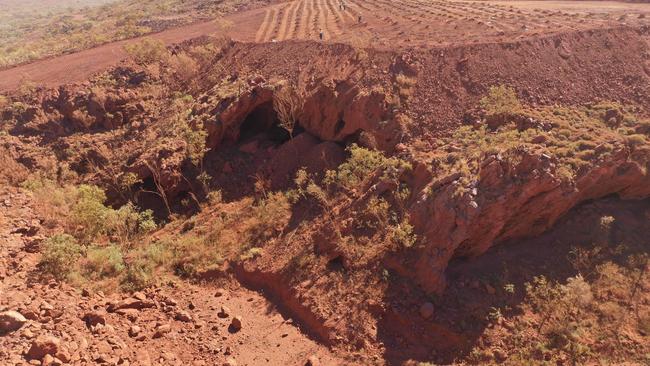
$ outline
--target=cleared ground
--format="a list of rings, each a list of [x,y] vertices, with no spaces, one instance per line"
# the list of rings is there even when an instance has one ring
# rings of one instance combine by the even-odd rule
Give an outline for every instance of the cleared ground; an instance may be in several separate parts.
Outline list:
[[[468,44],[484,42],[502,42],[577,30],[627,26],[650,25],[650,4],[637,4],[616,2],[542,1],[496,1],[492,2],[474,1],[376,0],[296,0],[234,14],[227,18],[234,23],[229,33],[234,39],[247,42],[269,42],[293,39],[318,40],[321,31],[325,42],[345,42],[361,47],[389,48],[418,47],[426,48],[457,44]],[[91,75],[118,63],[126,57],[123,48],[124,43],[137,41],[137,39],[109,44],[85,51],[44,60],[0,71],[0,91],[8,91],[17,88],[24,80],[39,85],[51,86],[85,80]],[[165,31],[151,36],[169,44],[216,32],[220,27],[210,21]]]
[[[612,2],[538,1],[506,1],[494,2],[472,1],[378,0],[297,0],[234,15],[233,19],[239,25],[233,35],[243,40],[259,42],[280,41],[290,39],[318,39],[321,31],[325,41],[343,41],[365,46],[392,48],[406,46],[424,46],[495,41],[582,29],[610,27],[624,25],[649,24],[650,4],[635,4]]]

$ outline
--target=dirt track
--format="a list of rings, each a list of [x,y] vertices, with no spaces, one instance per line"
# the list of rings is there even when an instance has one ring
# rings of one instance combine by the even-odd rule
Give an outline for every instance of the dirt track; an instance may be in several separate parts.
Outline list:
[[[292,39],[318,39],[321,31],[325,41],[352,43],[356,46],[389,49],[404,47],[418,47],[423,48],[483,42],[501,42],[553,33],[627,25],[650,25],[650,4],[634,4],[613,2],[533,1],[497,1],[493,2],[401,0],[345,0],[342,8],[340,0],[295,0],[253,10],[241,12],[227,17],[235,24],[229,34],[236,40],[248,42],[268,42]],[[38,85],[51,86],[85,80],[91,75],[118,63],[126,57],[122,45],[139,39],[117,42],[72,54],[44,60],[0,71],[0,92],[16,89],[24,79]],[[162,32],[151,36],[169,44],[216,32],[218,28],[213,22],[204,22]]]

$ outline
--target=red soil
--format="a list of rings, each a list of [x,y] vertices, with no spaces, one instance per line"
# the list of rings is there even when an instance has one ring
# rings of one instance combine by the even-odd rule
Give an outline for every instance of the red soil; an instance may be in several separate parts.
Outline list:
[[[493,2],[451,1],[426,2],[411,0],[390,1],[382,0],[348,0],[344,11],[336,0],[296,0],[234,14],[227,17],[234,25],[229,32],[234,39],[247,42],[265,42],[290,39],[317,39],[322,30],[325,42],[345,42],[356,46],[386,49],[423,48],[490,42],[502,42],[585,29],[599,29],[623,25],[650,25],[650,5],[603,2],[539,1]],[[23,80],[50,87],[66,83],[83,81],[93,74],[117,64],[126,57],[122,47],[141,38],[112,43],[76,53],[43,60],[0,71],[0,91],[9,91],[17,88]],[[170,44],[217,32],[219,27],[212,22],[204,22],[161,32],[150,36]]]

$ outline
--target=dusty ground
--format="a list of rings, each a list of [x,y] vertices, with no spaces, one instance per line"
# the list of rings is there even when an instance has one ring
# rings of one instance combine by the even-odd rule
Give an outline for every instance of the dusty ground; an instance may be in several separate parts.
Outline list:
[[[302,365],[311,357],[316,357],[326,364],[339,364],[326,348],[313,341],[298,328],[290,318],[284,316],[260,293],[243,288],[235,282],[224,278],[212,284],[199,286],[172,279],[166,287],[156,288],[136,296],[144,296],[146,305],[134,305],[124,312],[106,312],[111,303],[130,298],[126,295],[105,295],[101,293],[84,293],[67,285],[39,283],[36,267],[41,254],[35,252],[47,229],[41,226],[39,215],[33,210],[31,197],[20,190],[2,188],[0,197],[0,312],[15,308],[30,319],[15,337],[0,337],[0,365],[22,365],[27,363],[22,354],[28,350],[32,341],[39,336],[56,336],[60,341],[61,361],[88,364],[172,365],[180,364],[199,365],[214,365],[224,363],[228,357],[235,358],[239,365]],[[104,326],[94,329],[87,325],[84,318],[88,313],[98,313]],[[242,318],[242,329],[236,332],[228,327],[235,316]],[[218,316],[223,306],[229,309],[227,318]],[[162,325],[169,328],[156,336]],[[139,331],[134,335],[134,327],[139,327]],[[179,314],[187,315],[187,319],[181,318]]]
[[[426,48],[489,42],[503,42],[577,30],[596,29],[625,26],[640,26],[650,24],[650,4],[635,4],[611,2],[539,1],[514,1],[494,2],[472,1],[426,1],[404,0],[399,1],[367,0],[346,1],[344,11],[337,0],[295,0],[234,14],[224,18],[233,24],[226,33],[236,40],[247,42],[267,42],[294,39],[317,40],[321,31],[325,42],[345,42],[355,46],[383,49]],[[85,51],[44,60],[0,71],[0,92],[15,89],[25,80],[38,85],[55,86],[64,83],[83,81],[93,74],[117,64],[126,57],[123,48],[124,44],[138,41],[138,39],[109,44]],[[223,27],[212,22],[204,22],[161,32],[150,36],[170,44],[194,38],[198,36],[223,33]]]

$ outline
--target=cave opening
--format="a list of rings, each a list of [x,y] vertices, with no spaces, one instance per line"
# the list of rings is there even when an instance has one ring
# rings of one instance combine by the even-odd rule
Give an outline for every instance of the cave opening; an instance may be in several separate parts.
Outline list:
[[[260,105],[248,114],[239,127],[239,135],[237,139],[237,143],[245,143],[253,139],[266,140],[277,146],[283,144],[304,131],[297,122],[291,132],[281,125],[278,115],[273,107],[273,101],[269,101]]]
[[[246,142],[254,138],[261,138],[269,141],[277,145],[280,145],[287,141],[298,132],[297,126],[293,131],[289,131],[280,125],[280,120],[276,112],[273,107],[273,102],[269,101],[260,105],[247,115],[240,127],[238,143]]]

